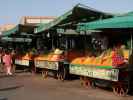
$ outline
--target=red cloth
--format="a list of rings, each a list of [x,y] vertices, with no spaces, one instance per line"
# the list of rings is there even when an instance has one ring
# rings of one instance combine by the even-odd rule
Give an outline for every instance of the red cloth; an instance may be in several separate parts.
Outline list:
[[[6,70],[6,74],[8,75],[12,75],[11,70],[12,65],[11,67],[12,64],[12,60],[11,55],[6,54],[3,56],[3,60],[4,66]]]
[[[116,67],[120,65],[125,63],[124,60],[124,56],[123,58],[120,54],[119,56],[114,50],[114,52],[112,56],[112,65]]]
[[[3,57],[3,61],[6,66],[11,66],[12,62],[12,60],[11,55],[9,55],[5,54]]]

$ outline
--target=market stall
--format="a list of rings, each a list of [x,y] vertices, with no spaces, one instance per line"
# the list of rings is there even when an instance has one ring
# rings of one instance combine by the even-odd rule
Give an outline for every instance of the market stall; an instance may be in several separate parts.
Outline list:
[[[35,30],[36,35],[42,35],[40,36],[45,37],[46,35],[47,40],[50,39],[49,45],[51,45],[51,49],[48,50],[55,52],[54,51],[54,50],[59,49],[64,51],[64,47],[62,50],[62,45],[61,45],[63,41],[61,40],[65,39],[68,34],[66,31],[66,36],[64,35],[59,34],[61,33],[65,34],[63,33],[68,29],[76,29],[77,26],[75,25],[78,24],[80,22],[88,22],[93,21],[97,19],[104,19],[113,17],[114,15],[107,13],[102,12],[88,7],[84,5],[79,4],[75,6],[70,10],[49,23],[45,24],[40,24]],[[41,59],[41,61],[36,58],[35,59],[35,65],[37,69],[39,66],[40,65],[42,69],[43,68],[44,68],[46,72],[46,68],[47,69],[55,70],[55,69],[51,67],[51,60],[49,60],[49,55],[51,55],[52,54],[47,54],[48,58],[46,56],[46,61],[45,59]],[[52,61],[52,64],[59,66],[57,67],[56,72],[58,69],[60,64],[58,63],[62,62],[62,57],[60,60],[60,56],[62,56],[62,54],[58,54],[60,55],[54,55],[52,56],[57,56],[58,60]],[[64,77],[66,72],[64,71],[63,79],[65,79],[65,77]],[[43,67],[44,61],[46,66],[44,66]],[[67,61],[63,62],[64,63],[69,62]],[[72,41],[70,40],[68,39],[68,41]],[[47,43],[44,44],[44,45],[45,46]],[[70,51],[68,47],[67,50],[69,50]],[[70,52],[71,54],[73,53],[71,52]],[[39,56],[42,57],[42,55]],[[65,59],[69,60],[66,58],[65,58]],[[66,68],[62,69],[65,70],[65,69]],[[68,44],[63,44],[66,45]],[[52,53],[51,51],[50,53]],[[66,57],[68,57],[67,55]],[[46,62],[47,60],[47,64]],[[68,67],[67,69],[69,69]],[[66,53],[66,50],[65,51]],[[45,54],[44,55],[45,57]],[[56,64],[57,63],[59,64]],[[65,65],[66,67],[66,64]]]
[[[3,32],[3,34],[1,36],[1,41],[3,45],[4,43],[3,48],[10,49],[11,53],[13,51],[15,54],[15,56],[13,56],[14,61],[13,61],[16,66],[22,68],[22,66],[24,67],[28,67],[29,69],[30,63],[31,62],[32,62],[31,56],[29,56],[29,52],[30,52],[29,50],[34,47],[34,35],[33,37],[34,28],[37,26],[25,25],[18,24],[18,25],[10,30]]]
[[[133,16],[131,15],[127,15],[125,16],[121,16],[107,19],[98,21],[91,22],[80,24],[77,30],[83,33],[87,33],[89,29],[90,30],[97,30],[101,31],[97,33],[93,32],[92,33],[92,37],[91,42],[93,45],[94,50],[92,50],[96,52],[94,54],[90,56],[78,57],[71,62],[70,67],[70,72],[71,74],[80,75],[83,82],[82,84],[86,85],[90,84],[92,86],[100,85],[103,86],[107,84],[107,86],[111,86],[113,88],[113,92],[118,95],[124,96],[125,95],[128,93],[128,76],[128,60],[132,50],[132,33],[133,23],[132,25],[133,18],[132,20]],[[115,57],[118,57],[117,60]],[[117,50],[117,54],[116,52],[115,50]]]

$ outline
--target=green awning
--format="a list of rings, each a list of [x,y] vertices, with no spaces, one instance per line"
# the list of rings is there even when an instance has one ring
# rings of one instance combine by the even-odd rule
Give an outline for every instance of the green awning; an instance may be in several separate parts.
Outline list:
[[[22,34],[23,32],[28,34],[26,35],[30,34],[33,34],[34,32],[34,28],[38,26],[29,25],[25,25],[19,24],[19,32],[21,36],[21,32]]]
[[[4,41],[8,42],[6,41],[11,42],[32,42],[32,39],[30,38],[18,38],[6,37],[2,37],[1,40]]]
[[[128,16],[133,15],[133,11],[129,12],[124,14],[126,16]]]
[[[12,34],[14,34],[18,31],[19,27],[18,25],[13,28],[7,31],[2,32],[2,36],[1,34],[2,38],[4,36],[8,36]]]
[[[14,34],[20,35],[24,35],[20,33],[26,33],[27,35],[32,34],[34,33],[34,29],[36,26],[27,25],[23,25],[19,24],[17,25],[13,28],[7,31],[2,32],[2,36],[1,34],[2,37],[10,36]],[[20,34],[17,34],[18,33]]]
[[[35,29],[35,33],[38,33],[46,30],[56,25],[62,21],[67,18],[67,16],[71,15],[72,14],[72,10],[71,10],[67,12],[53,21],[49,23],[45,24],[43,24],[43,23],[39,25],[39,27]]]
[[[111,14],[106,13],[102,12],[96,10],[85,6],[80,4],[79,4],[77,5],[67,12],[61,16],[50,22],[46,24],[42,23],[35,29],[35,33],[38,33],[43,32],[50,29],[54,27],[58,27],[62,26],[61,27],[65,25],[66,26],[72,26],[69,24],[76,24],[80,22],[84,22],[93,21],[97,19],[101,19],[110,18],[114,16]]]
[[[100,21],[96,21],[85,23],[80,24],[77,29],[79,31],[83,31],[97,29],[102,29],[117,28],[133,28],[133,15],[131,14],[127,16],[116,17],[107,19],[99,20]]]

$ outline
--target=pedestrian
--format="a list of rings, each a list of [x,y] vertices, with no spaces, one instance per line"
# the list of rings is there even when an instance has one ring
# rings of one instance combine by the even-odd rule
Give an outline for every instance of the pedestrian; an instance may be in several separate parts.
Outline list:
[[[0,65],[2,73],[4,69],[3,64],[3,59],[2,59],[5,53],[5,51],[6,50],[2,49],[0,55],[1,59],[0,57],[1,61],[1,64]]]
[[[2,49],[0,47],[0,73],[2,70]]]
[[[8,50],[6,50],[4,55],[2,59],[3,59],[3,62],[5,70],[7,75],[12,75],[11,68],[12,70],[12,58]]]
[[[16,51],[14,50],[11,51],[12,64],[12,68],[14,70],[12,70],[14,74],[16,69],[15,63],[16,53]]]
[[[128,89],[129,89],[128,93],[133,95],[133,49],[132,52],[130,56],[129,55],[129,60],[128,73],[128,80],[129,78],[128,82],[129,80],[128,85]]]
[[[57,49],[55,50],[55,54],[59,55],[58,56],[58,58],[59,62],[58,65],[57,78],[60,80],[64,81],[64,62],[65,58],[64,51],[59,49]]]

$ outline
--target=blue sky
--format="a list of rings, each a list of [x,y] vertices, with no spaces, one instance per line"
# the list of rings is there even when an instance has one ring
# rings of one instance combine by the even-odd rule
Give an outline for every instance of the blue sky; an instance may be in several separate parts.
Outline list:
[[[132,11],[133,11],[133,0],[0,0],[0,25],[2,24],[13,23],[18,24],[21,17],[22,16],[59,16],[65,12],[70,9],[75,5],[78,3],[81,3],[86,5],[92,8],[106,12],[121,13]]]

